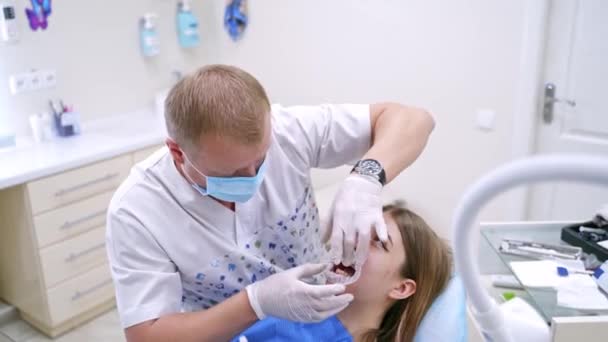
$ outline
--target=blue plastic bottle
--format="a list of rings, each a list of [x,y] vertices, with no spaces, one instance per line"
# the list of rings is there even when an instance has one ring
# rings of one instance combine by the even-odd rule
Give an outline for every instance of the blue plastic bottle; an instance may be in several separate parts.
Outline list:
[[[179,44],[184,48],[193,48],[198,46],[200,42],[199,30],[199,26],[197,18],[194,15],[191,10],[189,0],[183,0],[178,3],[177,20],[177,28]]]
[[[140,42],[142,53],[145,57],[150,57],[158,55],[160,51],[160,46],[158,34],[153,20],[157,15],[149,13],[144,15],[141,21],[140,26]]]

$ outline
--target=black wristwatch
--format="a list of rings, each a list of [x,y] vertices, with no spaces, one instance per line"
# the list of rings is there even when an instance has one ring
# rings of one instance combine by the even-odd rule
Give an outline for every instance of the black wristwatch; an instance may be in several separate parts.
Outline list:
[[[351,173],[355,173],[363,175],[372,177],[380,182],[384,186],[386,183],[386,174],[384,169],[380,163],[376,160],[372,159],[364,159],[357,162],[351,172]]]

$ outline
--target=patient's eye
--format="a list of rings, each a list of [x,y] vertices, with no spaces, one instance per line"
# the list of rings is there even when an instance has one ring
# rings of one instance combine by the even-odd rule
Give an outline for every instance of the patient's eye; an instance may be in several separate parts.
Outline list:
[[[380,240],[377,236],[374,236],[372,241],[376,247],[384,249],[387,253],[389,251],[385,243]]]

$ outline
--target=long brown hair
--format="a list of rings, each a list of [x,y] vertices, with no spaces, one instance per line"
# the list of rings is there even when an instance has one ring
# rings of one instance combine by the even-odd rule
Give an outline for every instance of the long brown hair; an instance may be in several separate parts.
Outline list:
[[[394,341],[405,342],[413,341],[416,331],[429,307],[444,289],[449,281],[452,269],[452,255],[449,247],[428,225],[422,218],[405,207],[401,201],[383,208],[384,212],[389,214],[395,221],[401,233],[406,259],[401,268],[401,276],[416,281],[416,292],[408,298],[396,301],[386,312],[379,328],[368,332],[364,335],[363,340],[369,342],[373,341],[382,342]]]

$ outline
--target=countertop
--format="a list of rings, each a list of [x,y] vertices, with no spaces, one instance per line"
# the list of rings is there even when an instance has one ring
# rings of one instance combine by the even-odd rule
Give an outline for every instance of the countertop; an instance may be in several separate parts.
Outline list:
[[[119,115],[100,120],[82,123],[81,135],[64,138],[57,138],[53,140],[39,143],[35,143],[27,138],[19,139],[16,147],[5,149],[0,149],[0,190],[51,175],[154,145],[163,143],[166,136],[166,130],[162,121],[151,109],[123,115]]]

